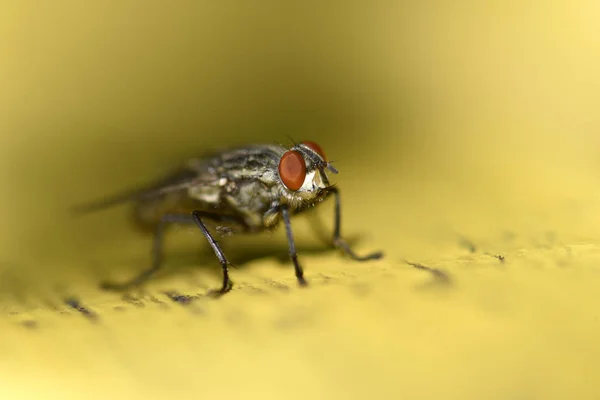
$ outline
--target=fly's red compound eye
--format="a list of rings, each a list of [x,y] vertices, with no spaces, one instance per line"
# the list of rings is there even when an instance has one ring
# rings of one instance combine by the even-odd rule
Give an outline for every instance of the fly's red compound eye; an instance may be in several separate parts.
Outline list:
[[[306,175],[306,165],[302,156],[298,151],[290,150],[283,154],[280,160],[278,169],[280,178],[286,187],[291,190],[294,191],[298,190],[303,185]]]
[[[301,143],[321,156],[322,159],[326,161],[325,153],[319,145],[313,142],[309,141],[305,141]]]

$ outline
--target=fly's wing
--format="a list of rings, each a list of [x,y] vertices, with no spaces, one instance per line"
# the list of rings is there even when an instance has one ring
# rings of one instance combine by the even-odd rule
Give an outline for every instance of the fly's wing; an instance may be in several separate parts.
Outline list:
[[[149,200],[157,198],[169,193],[185,190],[192,184],[197,184],[203,180],[214,179],[201,173],[197,168],[186,167],[172,173],[164,178],[143,187],[122,192],[97,201],[77,205],[71,208],[71,212],[76,215],[81,215],[105,209],[128,202],[137,202]]]

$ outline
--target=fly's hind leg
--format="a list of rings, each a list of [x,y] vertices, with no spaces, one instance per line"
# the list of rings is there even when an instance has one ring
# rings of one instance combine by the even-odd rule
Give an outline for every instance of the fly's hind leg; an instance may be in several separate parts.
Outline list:
[[[161,267],[163,255],[163,237],[167,226],[174,225],[197,225],[209,243],[216,255],[221,265],[223,272],[223,280],[222,289],[210,292],[213,295],[221,295],[231,290],[233,284],[229,278],[228,269],[229,263],[218,243],[210,233],[202,221],[202,217],[219,221],[232,220],[232,218],[222,216],[218,216],[200,211],[195,211],[191,214],[167,214],[163,216],[154,233],[152,251],[152,266],[132,279],[121,283],[107,282],[103,283],[102,287],[107,290],[121,291],[140,286],[157,272]]]
[[[152,257],[152,263],[150,268],[143,271],[135,277],[124,282],[104,282],[101,286],[104,290],[121,291],[127,290],[141,285],[155,274],[161,269],[163,254],[163,245],[164,233],[167,227],[171,225],[191,225],[196,223],[191,215],[181,214],[165,214],[161,219],[154,232],[151,257]]]

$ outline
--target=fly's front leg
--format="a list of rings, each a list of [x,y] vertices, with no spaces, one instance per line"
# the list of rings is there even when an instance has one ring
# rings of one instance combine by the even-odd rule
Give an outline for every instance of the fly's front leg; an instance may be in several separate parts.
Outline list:
[[[286,233],[288,241],[289,249],[289,254],[294,264],[295,272],[298,282],[302,286],[306,286],[307,282],[303,276],[303,272],[302,268],[299,264],[294,240],[292,231],[290,218],[289,213],[287,206],[281,206],[281,211],[284,223],[286,229]]]
[[[380,251],[370,253],[363,256],[360,256],[355,253],[341,236],[341,203],[339,190],[334,187],[329,190],[335,195],[334,226],[333,242],[334,246],[342,250],[343,252],[354,260],[359,261],[364,261],[382,258],[384,254]]]

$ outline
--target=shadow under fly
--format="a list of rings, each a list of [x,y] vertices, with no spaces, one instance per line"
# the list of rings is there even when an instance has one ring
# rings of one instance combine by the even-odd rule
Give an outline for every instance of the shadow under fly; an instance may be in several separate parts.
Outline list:
[[[252,145],[220,151],[204,157],[194,158],[161,179],[143,187],[95,202],[73,207],[73,213],[82,214],[99,210],[130,201],[135,203],[133,214],[137,225],[153,232],[152,265],[132,279],[121,283],[107,282],[102,285],[107,290],[125,290],[142,284],[160,269],[163,256],[163,238],[167,227],[174,225],[194,225],[201,231],[213,250],[222,268],[223,281],[220,289],[210,292],[214,295],[221,295],[232,289],[228,268],[230,264],[215,237],[207,228],[208,221],[214,224],[216,233],[221,236],[237,234],[252,234],[272,230],[283,222],[285,228],[290,256],[295,269],[295,274],[300,285],[306,285],[302,267],[299,263],[292,228],[291,217],[309,210],[330,196],[335,197],[334,226],[332,246],[339,249],[353,260],[362,261],[378,259],[383,256],[382,252],[375,252],[361,256],[356,254],[341,236],[341,205],[339,189],[329,182],[327,173],[339,173],[326,158],[322,149],[314,142],[305,141],[290,147],[274,144]]]

